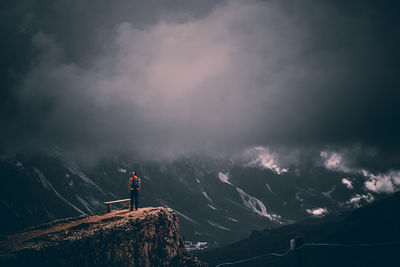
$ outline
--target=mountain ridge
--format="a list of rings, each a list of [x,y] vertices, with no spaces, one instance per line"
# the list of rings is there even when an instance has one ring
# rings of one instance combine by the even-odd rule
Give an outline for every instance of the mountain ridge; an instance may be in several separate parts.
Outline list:
[[[181,229],[186,241],[196,242],[205,242],[210,246],[221,246],[246,238],[253,229],[258,230],[277,227],[313,216],[328,216],[339,211],[348,210],[364,205],[371,201],[385,197],[385,194],[375,194],[366,191],[360,177],[360,182],[354,179],[351,190],[342,183],[344,173],[328,170],[321,166],[290,168],[279,175],[272,170],[250,165],[240,159],[216,157],[183,157],[160,162],[152,161],[142,161],[129,157],[117,156],[99,161],[89,168],[74,161],[56,148],[47,151],[17,154],[13,157],[0,156],[0,176],[2,180],[0,207],[3,211],[4,220],[0,221],[0,233],[12,233],[32,225],[59,219],[104,210],[103,201],[127,198],[129,194],[127,188],[129,173],[134,169],[142,179],[142,188],[139,201],[141,207],[163,205],[171,208],[180,216]],[[358,200],[351,202],[356,196]],[[364,199],[368,195],[371,199]]]
[[[288,250],[290,239],[301,237],[304,243],[313,244],[318,243],[327,245],[304,247],[303,266],[378,266],[378,264],[392,264],[398,261],[396,257],[396,252],[400,247],[400,214],[397,209],[400,202],[400,191],[387,198],[379,200],[366,206],[350,212],[341,213],[330,217],[308,219],[292,224],[273,229],[265,229],[261,231],[255,231],[247,238],[224,247],[202,251],[195,254],[211,266],[227,262],[233,262],[258,256],[280,248]],[[267,264],[274,266],[295,266],[295,258],[292,253],[283,258],[275,257],[265,258],[261,260],[247,263],[251,266],[263,266]],[[343,257],[339,256],[343,252]]]

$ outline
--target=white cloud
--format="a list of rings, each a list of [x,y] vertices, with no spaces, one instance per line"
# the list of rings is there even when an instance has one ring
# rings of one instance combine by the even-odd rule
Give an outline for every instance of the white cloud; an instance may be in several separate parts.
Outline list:
[[[346,172],[350,172],[351,170],[346,164],[345,162],[342,154],[338,152],[328,151],[322,151],[321,150],[320,155],[323,161],[323,165],[324,165],[326,169],[339,171]]]
[[[374,192],[381,193],[393,193],[399,190],[400,190],[400,171],[392,171],[385,174],[374,174],[365,170],[361,170],[362,174],[367,178],[367,180],[364,184],[366,188],[367,189]]]
[[[353,182],[348,178],[342,178],[342,184],[343,184],[349,189],[353,189]]]
[[[322,208],[306,209],[306,212],[314,216],[318,217],[323,216],[328,212],[327,208],[323,207],[325,208],[320,207]]]
[[[279,175],[285,173],[286,173],[290,170],[287,168],[283,168],[278,165],[277,159],[277,155],[273,153],[270,152],[268,148],[264,147],[256,147],[249,149],[244,152],[244,156],[249,160],[246,164],[246,165],[251,167],[255,167],[272,170],[275,173]]]
[[[373,202],[375,199],[371,193],[366,193],[368,194],[357,194],[355,195],[347,201],[346,200],[346,204],[352,205],[355,207],[361,207],[361,201],[364,200],[369,203]]]
[[[344,156],[342,153],[330,151],[321,151],[320,155],[323,161],[325,168],[329,170],[339,171],[352,174],[356,174],[364,176],[365,180],[364,185],[367,190],[378,193],[393,193],[400,190],[400,170],[395,170],[384,173],[379,173],[375,174],[365,169],[360,168],[350,167],[344,158]],[[353,182],[347,178],[343,178],[342,183],[349,189],[353,189]]]
[[[314,64],[304,64],[301,59],[311,39],[306,37],[310,32],[307,16],[303,18],[302,13],[293,14],[277,1],[225,1],[203,16],[174,19],[174,14],[168,19],[157,19],[156,23],[142,27],[130,21],[113,25],[114,31],[98,33],[107,37],[108,42],[99,46],[105,50],[89,60],[90,64],[82,64],[68,59],[62,48],[64,44],[59,44],[45,33],[35,35],[33,42],[43,52],[24,79],[19,97],[22,106],[35,111],[50,107],[44,114],[28,113],[40,117],[40,129],[28,135],[36,143],[47,143],[50,139],[69,148],[82,151],[91,149],[99,156],[99,150],[124,147],[145,156],[158,156],[203,150],[217,146],[229,149],[244,147],[262,143],[273,143],[276,132],[292,133],[293,124],[287,118],[292,118],[286,94],[292,95],[293,81],[300,81],[305,84],[315,84],[309,73],[315,73]],[[261,164],[279,173],[285,173],[287,169],[273,166],[267,158],[259,160]],[[310,86],[299,87],[303,92],[299,96],[307,95]],[[307,62],[319,61],[319,57],[307,58]],[[301,118],[296,115],[296,122]],[[302,115],[304,121],[308,116]]]

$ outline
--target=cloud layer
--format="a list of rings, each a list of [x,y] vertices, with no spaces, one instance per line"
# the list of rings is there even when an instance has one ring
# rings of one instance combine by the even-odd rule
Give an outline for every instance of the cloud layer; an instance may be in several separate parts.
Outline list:
[[[385,7],[377,8],[369,3],[358,6],[342,6],[302,1],[296,4],[283,1],[249,1],[205,2],[201,5],[191,1],[186,4],[177,0],[169,8],[151,3],[133,7],[126,3],[117,3],[111,8],[101,1],[97,7],[104,15],[104,21],[100,20],[90,1],[66,6],[61,0],[47,9],[36,6],[20,24],[26,36],[31,32],[31,44],[38,53],[29,62],[27,70],[17,84],[18,91],[13,92],[15,106],[2,112],[2,145],[14,148],[30,146],[37,147],[55,144],[66,150],[88,153],[92,156],[112,150],[133,152],[152,157],[156,155],[173,155],[189,152],[239,150],[252,146],[318,146],[327,144],[344,145],[358,143],[387,148],[387,142],[392,142],[390,147],[398,147],[397,141],[393,143],[399,131],[396,125],[387,123],[398,116],[392,109],[394,89],[399,82],[391,76],[397,65],[392,47],[396,42],[393,25],[384,19],[381,25],[374,22],[382,16],[391,18]],[[75,26],[69,30],[52,15],[65,9],[62,15]],[[259,162],[278,172],[285,172],[265,157]],[[144,15],[128,13],[139,9]],[[77,10],[90,10],[89,15]],[[335,164],[335,158],[330,158],[330,164]]]
[[[395,169],[396,165],[393,165],[391,169],[384,171],[378,171],[371,168],[371,164],[365,164],[361,166],[358,164],[367,158],[360,159],[360,155],[371,154],[368,156],[370,162],[376,160],[380,156],[365,152],[356,148],[355,151],[349,150],[340,152],[334,151],[323,151],[320,153],[322,164],[326,169],[334,171],[341,172],[348,174],[359,175],[364,178],[364,185],[366,190],[378,193],[393,193],[400,190],[400,173],[399,169]],[[349,189],[353,189],[353,183],[352,179],[346,178],[342,178],[342,183]],[[349,203],[358,202],[362,199],[368,199],[365,197],[358,197]]]

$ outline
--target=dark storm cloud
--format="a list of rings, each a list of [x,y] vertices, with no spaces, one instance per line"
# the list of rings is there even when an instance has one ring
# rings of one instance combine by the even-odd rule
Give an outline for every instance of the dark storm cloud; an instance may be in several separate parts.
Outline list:
[[[3,112],[3,143],[14,147],[18,144],[39,146],[50,143],[75,151],[93,151],[113,149],[125,149],[153,155],[157,153],[170,154],[196,150],[238,150],[255,145],[285,147],[324,146],[339,147],[357,144],[392,153],[400,147],[397,138],[399,134],[397,103],[399,82],[396,76],[399,72],[399,39],[398,4],[377,5],[362,1],[344,5],[306,1],[229,1],[220,3],[197,1],[150,2],[85,2],[53,1],[46,3],[39,1],[26,4],[18,22],[22,37],[30,36],[29,50],[38,51],[37,55],[25,62],[29,68],[14,86],[14,105]]]

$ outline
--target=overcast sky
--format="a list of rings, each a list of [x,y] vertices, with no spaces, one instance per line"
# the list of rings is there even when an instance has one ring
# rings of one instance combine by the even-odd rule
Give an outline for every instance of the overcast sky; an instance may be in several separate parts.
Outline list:
[[[241,151],[254,146],[290,149],[330,148],[357,154],[362,161],[364,152],[372,150],[381,160],[374,159],[375,165],[390,168],[399,167],[399,86],[400,8],[398,2],[354,1],[337,5],[332,1],[195,1],[184,0],[162,1],[63,1],[2,1],[0,12],[1,46],[0,142],[3,152],[56,145],[64,150],[94,156],[111,150],[133,152],[140,155],[177,155],[190,152]]]

